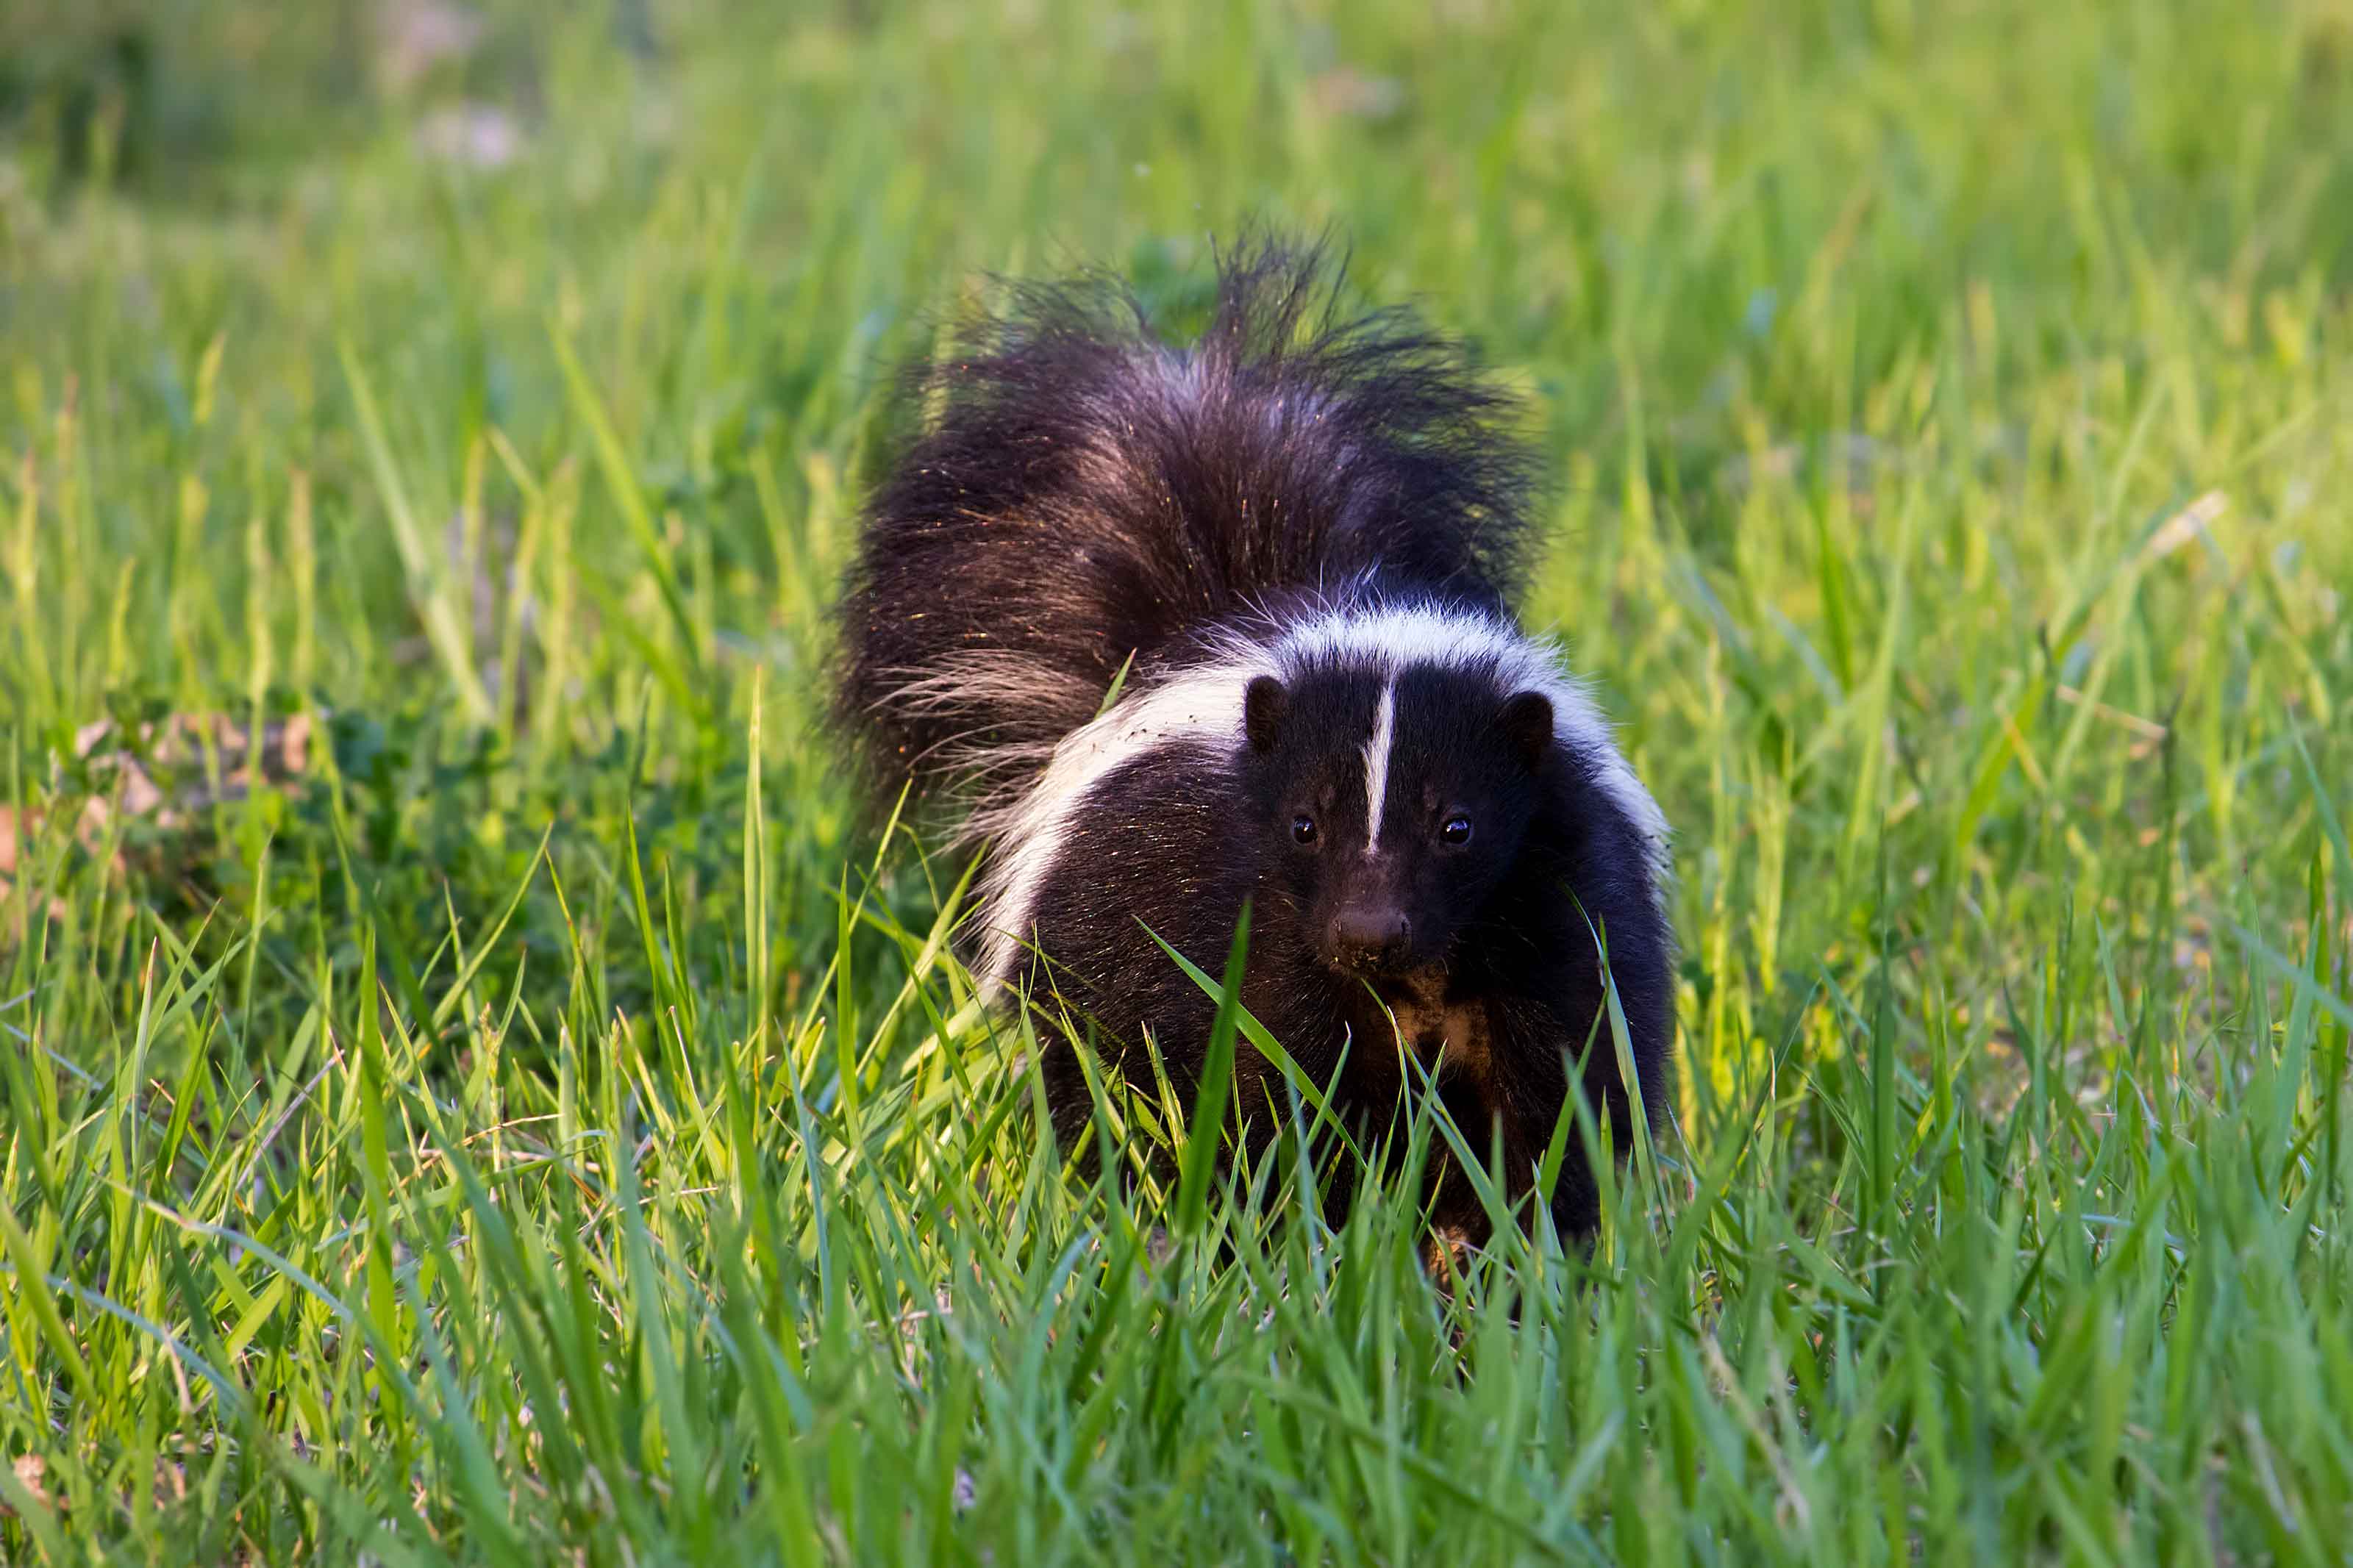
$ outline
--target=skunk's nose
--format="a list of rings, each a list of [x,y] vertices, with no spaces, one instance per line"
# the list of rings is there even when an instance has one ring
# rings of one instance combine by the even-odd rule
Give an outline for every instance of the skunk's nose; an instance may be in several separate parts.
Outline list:
[[[1333,918],[1329,930],[1332,949],[1338,963],[1346,968],[1380,971],[1400,966],[1409,951],[1411,930],[1409,919],[1400,908],[1354,906],[1344,909]]]

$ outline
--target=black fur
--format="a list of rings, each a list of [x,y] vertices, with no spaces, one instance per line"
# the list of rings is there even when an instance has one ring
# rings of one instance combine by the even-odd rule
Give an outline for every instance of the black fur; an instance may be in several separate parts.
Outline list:
[[[1509,407],[1453,346],[1395,313],[1344,318],[1317,255],[1261,247],[1225,262],[1215,321],[1189,353],[1163,345],[1133,300],[1102,284],[1018,290],[1015,309],[915,384],[940,395],[936,422],[874,494],[843,608],[846,662],[838,701],[881,787],[959,785],[995,842],[997,916],[1022,920],[1003,978],[1092,1019],[1113,1064],[1139,1069],[1146,1030],[1187,1098],[1214,1006],[1155,947],[1145,925],[1215,973],[1246,898],[1256,910],[1243,1000],[1320,1085],[1345,1056],[1342,1110],[1377,1135],[1400,1105],[1400,1044],[1440,1066],[1439,1087],[1476,1149],[1499,1134],[1513,1190],[1525,1193],[1583,1056],[1583,1091],[1624,1142],[1631,1110],[1605,1020],[1599,931],[1623,1005],[1645,1106],[1659,1115],[1671,1049],[1672,939],[1658,897],[1664,859],[1647,797],[1556,671],[1509,619],[1527,544],[1531,452],[1504,421]],[[1134,683],[1093,735],[1163,694],[1171,726],[1124,736],[1108,770],[1066,796],[1039,785],[1057,744],[1095,718],[1116,671],[1134,655]],[[1256,1139],[1268,1139],[1287,1101],[1273,1068],[1243,1045],[1236,1086]],[[1574,1139],[1551,1206],[1565,1236],[1592,1233],[1598,1190]],[[1060,1131],[1082,1128],[1091,1104],[1077,1062],[1060,1051],[1043,1065]],[[1434,1177],[1434,1223],[1477,1238],[1487,1224],[1458,1172]],[[1364,641],[1419,615],[1422,642],[1388,649]],[[1026,903],[1001,879],[1024,852],[1040,870]],[[1208,718],[1166,694],[1207,690]],[[1045,797],[1069,803],[1050,823],[1030,808]],[[1354,627],[1321,644],[1303,627]],[[1377,804],[1372,753],[1387,759]],[[1461,640],[1428,645],[1431,624]]]
[[[1260,244],[1221,259],[1216,314],[1198,343],[1180,357],[1155,336],[1135,298],[1106,279],[1015,286],[1008,314],[965,321],[945,354],[910,375],[910,395],[938,404],[935,421],[871,497],[840,612],[848,635],[839,714],[881,786],[971,784],[1001,756],[1040,754],[1091,717],[1131,656],[1141,668],[1184,634],[1284,594],[1331,587],[1374,572],[1501,609],[1523,579],[1533,455],[1495,428],[1512,407],[1453,345],[1398,310],[1348,316],[1338,309],[1337,279],[1319,250]],[[922,703],[900,699],[910,679],[944,677]]]
[[[1204,969],[1216,973],[1246,895],[1255,907],[1243,1001],[1319,1085],[1347,1054],[1342,1108],[1358,1125],[1386,1126],[1404,1088],[1395,1044],[1401,1031],[1428,1066],[1446,1048],[1438,1088],[1482,1155],[1491,1123],[1501,1132],[1506,1171],[1523,1192],[1566,1101],[1568,1061],[1584,1057],[1583,1089],[1595,1115],[1611,1120],[1622,1152],[1631,1113],[1606,1019],[1597,934],[1604,932],[1647,1108],[1654,1121],[1665,1103],[1672,1018],[1672,938],[1655,899],[1651,849],[1570,752],[1546,747],[1532,765],[1507,725],[1506,700],[1460,671],[1418,670],[1402,677],[1382,860],[1358,859],[1366,817],[1356,750],[1376,696],[1371,681],[1341,671],[1298,685],[1274,746],[1250,749],[1241,765],[1186,749],[1153,753],[1099,786],[1041,896],[1035,936],[1054,994],[1099,1024],[1115,1052],[1150,1028],[1181,1088],[1208,1031],[1214,1003],[1160,954],[1138,918]],[[1404,910],[1412,931],[1402,952],[1377,961],[1335,943],[1332,925],[1342,910],[1369,902]],[[1598,1191],[1574,1135],[1552,1206],[1563,1236],[1588,1236],[1598,1219]],[[1278,1075],[1244,1045],[1237,1065],[1238,1096],[1264,1136],[1288,1102]],[[1084,1124],[1090,1100],[1074,1063],[1049,1061],[1050,1093],[1066,1133]],[[1442,1178],[1433,1223],[1477,1237],[1487,1222],[1468,1185]],[[1439,837],[1452,813],[1472,817],[1472,841],[1456,851]],[[1297,845],[1292,825],[1303,814],[1316,821],[1316,843]]]

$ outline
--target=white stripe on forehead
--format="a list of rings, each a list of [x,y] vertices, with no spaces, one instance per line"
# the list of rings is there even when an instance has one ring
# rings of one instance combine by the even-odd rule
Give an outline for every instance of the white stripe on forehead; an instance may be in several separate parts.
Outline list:
[[[1364,749],[1366,779],[1367,826],[1365,854],[1367,860],[1376,858],[1385,809],[1389,758],[1394,736],[1395,683],[1393,679],[1383,682],[1376,705],[1371,735]]]
[[[1383,681],[1371,739],[1366,743],[1369,854],[1377,840],[1395,727],[1394,686],[1408,668],[1433,668],[1488,675],[1503,695],[1539,691],[1552,703],[1556,742],[1583,761],[1595,784],[1647,842],[1654,888],[1663,899],[1667,868],[1665,823],[1654,802],[1617,749],[1605,721],[1584,688],[1563,669],[1553,648],[1484,614],[1430,603],[1360,603],[1331,608],[1292,623],[1268,621],[1226,631],[1205,647],[1198,662],[1180,667],[1064,738],[1030,789],[1005,809],[976,815],[967,831],[996,845],[978,890],[983,942],[976,970],[986,995],[1018,974],[1046,879],[1064,850],[1087,796],[1115,771],[1161,750],[1186,746],[1200,753],[1206,785],[1229,767],[1242,742],[1244,689],[1260,675],[1291,681],[1319,671],[1363,671]]]

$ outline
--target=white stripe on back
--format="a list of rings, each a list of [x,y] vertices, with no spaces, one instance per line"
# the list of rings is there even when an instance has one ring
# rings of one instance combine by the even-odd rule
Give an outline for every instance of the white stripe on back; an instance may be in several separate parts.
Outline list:
[[[1083,803],[1094,788],[1119,768],[1157,750],[1189,742],[1217,752],[1229,752],[1241,740],[1242,693],[1251,678],[1278,673],[1272,658],[1260,649],[1255,663],[1226,659],[1182,669],[1162,683],[1128,697],[1063,740],[1036,784],[1004,812],[977,814],[969,826],[972,836],[994,838],[997,847],[978,889],[984,940],[977,969],[986,994],[1010,980],[1019,968],[1039,897]]]

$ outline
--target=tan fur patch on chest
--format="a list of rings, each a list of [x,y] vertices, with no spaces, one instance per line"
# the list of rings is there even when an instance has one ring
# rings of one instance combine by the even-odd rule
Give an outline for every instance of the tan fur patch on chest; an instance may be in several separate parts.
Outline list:
[[[1409,976],[1382,990],[1382,999],[1396,1018],[1398,1037],[1429,1067],[1437,1067],[1441,1056],[1446,1065],[1484,1085],[1491,1071],[1491,1026],[1484,1004],[1447,1000],[1443,976]]]

